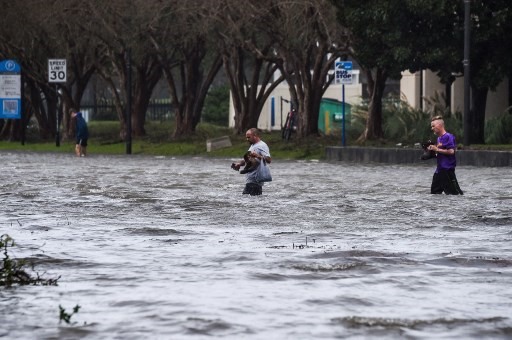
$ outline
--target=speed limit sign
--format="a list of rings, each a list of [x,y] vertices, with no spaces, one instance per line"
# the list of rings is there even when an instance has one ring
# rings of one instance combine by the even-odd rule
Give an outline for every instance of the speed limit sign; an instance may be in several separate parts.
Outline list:
[[[66,59],[49,59],[48,62],[48,82],[53,83],[57,83],[66,82],[67,78],[67,74]]]

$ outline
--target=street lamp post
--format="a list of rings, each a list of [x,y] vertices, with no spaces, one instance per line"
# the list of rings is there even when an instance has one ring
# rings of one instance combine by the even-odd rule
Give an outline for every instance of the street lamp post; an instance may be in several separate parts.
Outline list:
[[[126,65],[126,71],[127,75],[126,84],[126,131],[127,129],[126,138],[126,154],[131,154],[132,152],[132,109],[132,94],[131,90],[132,86],[131,79],[131,49],[129,48],[125,51]]]
[[[470,29],[471,25],[470,8],[470,0],[464,0],[464,13],[465,17],[464,22],[464,58],[463,62],[464,72],[464,117],[463,124],[464,134],[463,143],[465,147],[470,146],[470,124],[471,120],[470,95]]]

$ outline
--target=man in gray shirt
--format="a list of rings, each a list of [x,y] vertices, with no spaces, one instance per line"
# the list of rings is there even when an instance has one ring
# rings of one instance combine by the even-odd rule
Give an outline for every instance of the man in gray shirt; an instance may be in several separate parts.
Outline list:
[[[265,142],[261,140],[259,130],[255,128],[250,128],[246,133],[246,139],[250,144],[249,151],[251,157],[255,157],[261,161],[259,166],[265,166],[264,162],[265,163],[271,163],[271,158],[269,148]],[[243,194],[255,195],[262,195],[262,190],[263,182],[258,182],[257,178],[258,174],[258,168],[257,170],[246,173],[246,185],[244,189]],[[246,164],[245,160],[241,160],[241,161],[233,164],[233,169],[238,170]]]

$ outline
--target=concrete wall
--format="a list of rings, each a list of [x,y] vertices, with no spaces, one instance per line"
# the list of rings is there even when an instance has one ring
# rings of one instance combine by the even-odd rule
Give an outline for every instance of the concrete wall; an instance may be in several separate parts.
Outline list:
[[[408,72],[410,71],[406,71],[402,73],[402,78],[400,84],[400,90],[405,99],[413,108],[418,109],[420,106],[420,98],[419,94],[420,88],[420,72],[412,73]]]
[[[375,148],[353,147],[342,147],[334,146],[325,148],[327,161],[342,161],[364,163],[412,164],[421,163],[427,163],[436,164],[434,159],[423,161],[419,159],[423,152],[418,148],[405,149],[403,148]],[[460,166],[501,167],[506,166],[512,166],[512,152],[506,151],[472,150],[458,150],[456,154],[457,156],[457,165]]]
[[[421,97],[432,98],[436,92],[445,93],[445,88],[435,73],[429,70],[425,70],[420,77],[420,72],[412,73],[408,71],[403,72],[400,84],[401,92],[406,98],[409,104],[416,109],[420,108],[420,103]],[[486,109],[486,119],[501,115],[508,107],[508,79],[505,79],[495,90],[488,93]],[[451,112],[464,112],[464,77],[457,77],[451,88]],[[423,94],[420,93],[420,81],[422,81],[423,89]],[[428,110],[429,106],[423,103],[424,110]]]
[[[435,97],[436,93],[441,94],[445,92],[445,85],[441,83],[439,79],[436,74],[429,70],[425,70],[423,73],[423,99],[426,98],[430,99]],[[428,111],[433,108],[428,103],[424,101],[423,110]]]

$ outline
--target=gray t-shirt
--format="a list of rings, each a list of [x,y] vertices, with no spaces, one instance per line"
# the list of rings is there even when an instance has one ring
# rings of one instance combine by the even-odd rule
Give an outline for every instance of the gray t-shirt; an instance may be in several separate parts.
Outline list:
[[[268,145],[264,142],[260,140],[260,141],[256,143],[251,145],[248,150],[249,151],[254,152],[265,157],[271,157]],[[253,171],[246,174],[246,182],[249,183],[257,183],[261,185],[263,185],[263,183],[259,183],[256,181],[256,177],[258,172],[258,170],[254,171]]]

